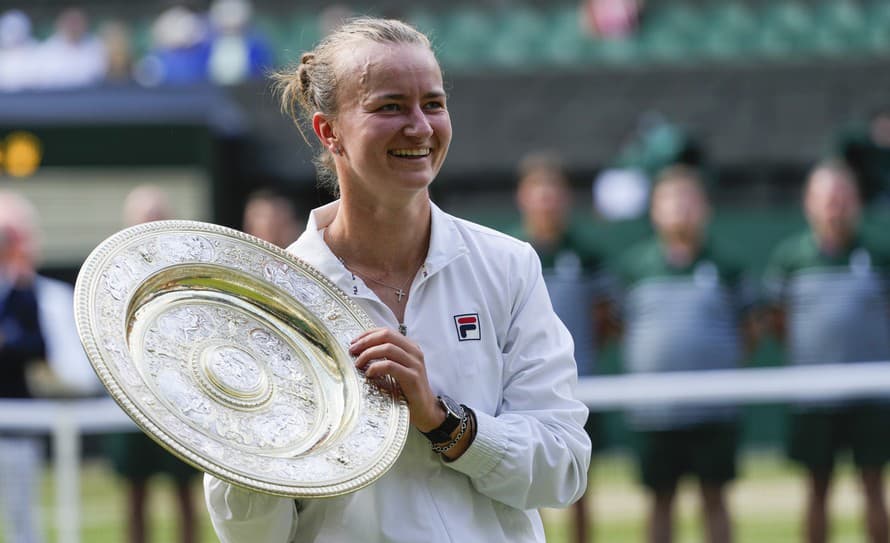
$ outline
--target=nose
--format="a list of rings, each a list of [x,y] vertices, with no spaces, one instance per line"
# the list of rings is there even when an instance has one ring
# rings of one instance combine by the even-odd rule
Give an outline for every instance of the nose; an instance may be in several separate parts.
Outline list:
[[[410,110],[404,129],[406,135],[417,138],[425,138],[431,136],[433,132],[433,128],[421,106],[417,105]]]

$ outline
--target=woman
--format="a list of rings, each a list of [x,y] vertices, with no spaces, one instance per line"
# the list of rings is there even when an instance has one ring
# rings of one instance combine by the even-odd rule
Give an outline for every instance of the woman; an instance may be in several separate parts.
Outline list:
[[[545,540],[537,508],[567,506],[584,493],[591,446],[583,427],[588,409],[573,397],[576,375],[571,337],[553,313],[542,279],[539,260],[528,244],[445,214],[430,201],[428,189],[445,159],[452,134],[441,72],[427,37],[398,20],[356,19],[331,33],[291,72],[277,75],[283,104],[299,125],[298,106],[323,148],[318,163],[339,190],[340,199],[311,213],[306,232],[288,249],[318,269],[356,300],[380,326],[357,337],[351,345],[356,364],[370,379],[388,374],[396,380],[408,404],[413,430],[395,466],[370,487],[337,498],[295,501],[250,492],[206,476],[206,499],[215,529],[223,542],[352,541],[461,541],[512,542]]]

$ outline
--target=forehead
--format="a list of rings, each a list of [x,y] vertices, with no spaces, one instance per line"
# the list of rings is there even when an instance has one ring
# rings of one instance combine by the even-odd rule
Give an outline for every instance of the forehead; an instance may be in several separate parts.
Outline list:
[[[856,196],[855,181],[845,174],[841,172],[827,168],[817,170],[813,173],[808,185],[807,193],[810,197],[817,196],[823,197],[840,195],[851,196]]]
[[[685,198],[692,199],[696,201],[704,201],[704,192],[700,185],[695,181],[685,178],[679,177],[659,182],[655,187],[653,197],[653,201],[659,201],[666,198]]]
[[[340,70],[345,88],[358,90],[360,99],[376,93],[387,94],[391,92],[403,94],[409,91],[415,91],[423,93],[443,91],[441,70],[431,50],[423,44],[385,44],[367,41],[360,41],[348,50],[341,58]]]

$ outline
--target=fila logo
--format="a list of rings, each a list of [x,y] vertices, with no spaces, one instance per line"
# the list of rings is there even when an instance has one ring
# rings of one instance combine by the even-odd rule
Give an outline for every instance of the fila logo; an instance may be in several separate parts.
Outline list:
[[[454,316],[455,325],[457,330],[459,341],[481,340],[481,334],[478,314],[464,314]]]

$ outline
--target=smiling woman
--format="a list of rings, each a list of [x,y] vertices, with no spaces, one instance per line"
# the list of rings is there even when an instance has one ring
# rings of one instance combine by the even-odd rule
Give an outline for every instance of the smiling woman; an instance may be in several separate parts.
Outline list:
[[[434,541],[536,542],[545,540],[538,507],[564,507],[584,494],[591,444],[583,428],[588,409],[573,397],[577,375],[570,335],[554,313],[542,280],[539,258],[528,244],[444,213],[430,201],[429,188],[446,158],[452,134],[441,70],[426,36],[401,21],[365,18],[351,21],[327,36],[292,69],[275,75],[283,109],[318,147],[317,163],[320,176],[340,199],[311,213],[306,230],[289,250],[328,277],[368,313],[378,326],[354,338],[349,349],[357,367],[374,381],[390,376],[409,409],[412,429],[399,460],[374,484],[345,496],[296,502],[243,490],[209,476],[205,478],[206,502],[221,541]]]

